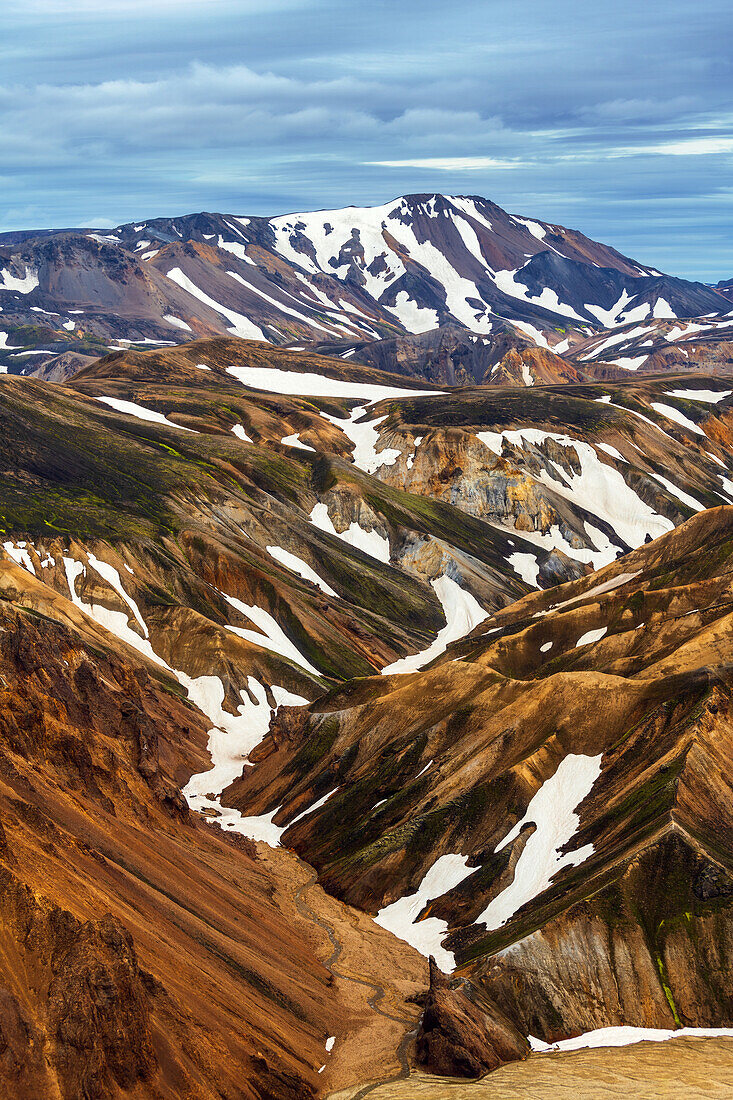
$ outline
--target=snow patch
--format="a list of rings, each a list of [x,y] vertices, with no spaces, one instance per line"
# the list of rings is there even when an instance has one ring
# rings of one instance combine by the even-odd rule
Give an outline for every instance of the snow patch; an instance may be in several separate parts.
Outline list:
[[[337,593],[304,561],[294,554],[278,546],[266,546],[267,552],[277,561],[291,571],[295,573],[305,580],[309,581],[315,585],[325,594],[329,596],[337,597]]]
[[[522,907],[545,891],[559,872],[566,867],[577,866],[589,857],[594,849],[591,843],[576,851],[560,855],[578,829],[580,819],[574,811],[590,792],[601,771],[601,754],[594,756],[569,754],[562,760],[553,776],[546,780],[531,800],[524,816],[495,848],[497,853],[517,838],[525,824],[535,824],[535,830],[526,842],[515,868],[513,882],[494,898],[478,917],[475,923],[483,923],[489,931],[502,927]]]
[[[539,587],[537,583],[540,567],[536,556],[530,553],[525,553],[515,552],[505,559],[527,584],[535,588]]]
[[[276,621],[266,610],[254,605],[247,605],[238,599],[221,592],[222,596],[229,604],[249,618],[259,629],[261,633],[249,629],[227,625],[227,629],[254,644],[286,658],[313,675],[320,677],[320,673],[300,652],[290,640]]]
[[[181,431],[193,432],[193,434],[200,434],[191,429],[187,428],[172,422],[164,415],[135,403],[124,400],[100,396],[95,399],[117,411],[134,417],[143,421],[164,424]]]
[[[231,333],[239,338],[266,341],[263,331],[245,316],[218,303],[206,294],[179,268],[173,268],[167,273],[167,277],[187,292],[223,316],[232,323]]]
[[[419,670],[444,652],[449,644],[462,638],[468,634],[481,622],[487,618],[488,614],[471,594],[462,588],[450,577],[444,575],[430,582],[440,602],[446,619],[446,626],[442,628],[433,642],[426,650],[403,658],[382,669],[382,675],[403,674]]]
[[[733,1028],[706,1028],[684,1027],[676,1029],[660,1029],[625,1026],[616,1026],[593,1030],[579,1036],[549,1044],[531,1035],[527,1037],[533,1052],[546,1053],[567,1052],[604,1047],[621,1047],[643,1042],[662,1042],[677,1038],[710,1038],[733,1037]]]
[[[315,453],[315,448],[309,446],[301,442],[299,437],[299,433],[296,433],[282,438],[281,443],[288,446]]]
[[[704,437],[705,433],[699,426],[687,417],[675,407],[659,402],[650,402],[650,406],[656,411],[670,420],[689,430],[696,434]]]
[[[314,506],[309,518],[311,523],[320,529],[340,539],[376,559],[386,564],[390,563],[390,540],[375,530],[368,531],[362,528],[356,521],[352,521],[347,529],[341,533],[336,530],[331,520],[326,503],[320,502]]]
[[[374,922],[412,946],[426,957],[433,956],[437,964],[444,973],[453,973],[456,964],[454,954],[441,946],[448,929],[447,921],[433,917],[417,920],[427,903],[444,895],[477,870],[467,866],[468,857],[458,854],[448,854],[440,857],[427,872],[414,893],[403,897],[379,910]]]
[[[232,426],[231,431],[236,437],[245,442],[252,443],[253,441],[246,432],[242,424],[236,424]]]
[[[26,267],[24,277],[14,277],[8,269],[0,269],[0,290],[12,291],[23,294],[29,294],[39,286],[39,282],[37,272]]]

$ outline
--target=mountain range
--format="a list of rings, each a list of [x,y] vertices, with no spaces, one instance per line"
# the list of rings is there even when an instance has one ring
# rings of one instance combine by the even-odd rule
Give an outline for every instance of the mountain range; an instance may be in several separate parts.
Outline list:
[[[728,962],[733,932],[733,790],[730,783],[733,588],[733,363],[727,290],[669,278],[573,231],[510,215],[483,199],[414,195],[383,206],[264,219],[204,214],[100,230],[13,233],[0,240],[0,463],[0,913],[6,935],[0,965],[0,1082],[12,1097],[298,1100],[382,1095],[412,1072],[466,1078],[548,1064],[562,1083],[564,1046],[627,1036],[721,1035],[733,1028]]]
[[[0,236],[0,305],[3,311],[2,364],[12,373],[33,373],[41,366],[63,376],[113,346],[177,343],[219,334],[295,347],[306,346],[400,371],[400,356],[417,360],[419,374],[425,372],[424,335],[448,328],[458,330],[463,348],[440,382],[490,382],[498,348],[539,346],[560,356],[579,351],[576,367],[590,377],[597,356],[582,352],[583,343],[602,330],[621,326],[637,334],[641,327],[659,343],[665,338],[658,322],[731,312],[726,290],[667,276],[575,231],[511,214],[483,198],[414,194],[375,208],[350,208],[267,218],[202,213],[174,219],[154,219],[113,229],[7,233]],[[623,349],[615,348],[612,358],[623,366]],[[640,357],[627,356],[633,370]]]

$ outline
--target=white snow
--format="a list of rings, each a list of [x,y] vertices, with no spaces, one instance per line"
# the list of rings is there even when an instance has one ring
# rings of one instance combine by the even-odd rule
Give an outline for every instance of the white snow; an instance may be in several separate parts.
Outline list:
[[[164,424],[175,428],[181,431],[187,431],[199,434],[193,430],[174,423],[164,415],[135,403],[124,400],[100,396],[97,400],[124,414],[127,414],[144,421]]]
[[[447,922],[438,918],[428,917],[420,921],[416,920],[427,903],[441,897],[460,883],[478,868],[467,867],[468,857],[458,854],[448,854],[440,857],[429,869],[415,892],[405,896],[379,910],[374,922],[412,946],[426,957],[433,956],[437,964],[444,973],[452,973],[456,966],[454,954],[441,946],[448,929]]]
[[[715,391],[703,389],[680,389],[671,391],[665,391],[666,396],[668,396],[710,403],[718,403],[732,394],[733,390]]]
[[[148,630],[140,612],[138,605],[126,591],[123,585],[118,571],[108,563],[97,558],[93,553],[89,552],[87,556],[90,564],[120,596],[129,607],[142,630],[144,637],[148,638]]]
[[[580,357],[583,361],[593,358],[600,358],[605,351],[612,347],[622,343],[628,343],[637,337],[646,333],[648,330],[646,326],[642,326],[630,330],[615,334],[594,345],[591,352]]]
[[[37,272],[26,267],[24,277],[17,277],[12,275],[9,270],[5,269],[0,270],[0,290],[12,291],[23,294],[27,294],[31,292],[39,286],[39,282]]]
[[[539,294],[532,292],[527,285],[519,281],[515,277],[522,268],[521,269],[497,271],[494,276],[494,282],[498,289],[509,296],[549,310],[553,312],[582,322],[586,319],[581,316],[570,305],[561,301],[556,292],[548,287],[544,287]],[[511,324],[520,324],[512,320]]]
[[[532,587],[538,587],[537,582],[540,567],[536,556],[530,553],[516,552],[507,557],[507,561],[526,583]]]
[[[565,867],[577,866],[593,853],[593,844],[587,844],[577,851],[560,855],[560,850],[567,845],[576,832],[580,819],[574,811],[590,792],[601,771],[601,754],[594,756],[569,754],[562,760],[554,774],[544,782],[531,800],[524,816],[495,848],[497,853],[518,837],[523,827],[531,823],[537,827],[527,841],[517,862],[512,883],[493,899],[476,920],[490,930],[500,928],[522,907],[548,888],[557,874]]]
[[[553,641],[549,641],[544,643],[540,647],[540,651],[543,653],[548,652],[553,646]]]
[[[235,336],[245,339],[266,341],[266,337],[260,328],[245,316],[218,303],[207,295],[179,268],[172,268],[166,276],[187,292],[223,316],[232,323],[232,327],[229,331]]]
[[[376,447],[380,440],[380,436],[377,427],[387,419],[387,415],[371,420],[361,420],[370,406],[365,405],[354,408],[346,419],[322,412],[321,415],[344,432],[353,444],[352,461],[355,466],[370,474],[374,474],[380,467],[394,465],[401,456],[401,451],[393,448],[385,448],[377,453]]]
[[[657,480],[675,496],[681,501],[696,511],[703,511],[706,506],[689,494],[680,489],[670,481],[661,475],[652,472],[652,476]]]
[[[610,396],[608,395],[595,399],[599,403],[603,403],[615,408],[624,413],[633,415],[654,428],[667,438],[672,443],[677,443],[678,441],[674,439],[667,433],[655,422],[638,411],[612,402]]]
[[[522,225],[537,239],[543,241],[546,235],[546,228],[539,223],[529,219],[525,219],[517,216],[512,216],[515,222]]]
[[[412,469],[418,448],[422,442],[424,437],[420,435],[414,437],[413,442],[413,452],[407,457],[406,464],[407,470]]]
[[[657,515],[626,483],[620,471],[600,460],[592,445],[568,436],[531,428],[498,432],[479,432],[476,437],[496,454],[501,455],[504,439],[516,446],[541,446],[545,440],[552,439],[563,447],[574,448],[581,465],[580,474],[572,470],[562,470],[562,481],[550,475],[546,469],[541,469],[536,480],[552,489],[561,496],[602,519],[613,528],[627,545],[635,548],[644,542],[647,532],[653,538],[672,528],[673,524],[664,517]]]
[[[63,560],[72,602],[102,626],[176,676],[191,700],[212,722],[208,744],[213,767],[191,777],[183,792],[194,810],[212,809],[218,814],[213,819],[219,826],[277,846],[284,829],[273,824],[280,807],[265,815],[244,818],[237,810],[221,807],[219,797],[223,789],[241,774],[247,756],[267,733],[273,711],[268,704],[265,687],[251,675],[246,678],[254,703],[245,690],[240,691],[241,703],[235,716],[223,708],[225,693],[224,685],[218,676],[206,675],[194,678],[179,670],[173,669],[155,653],[148,638],[148,631],[136,605],[126,592],[115,568],[89,554],[89,562],[125,600],[145,632],[145,639],[130,628],[126,614],[86,603],[76,594],[75,583],[77,577],[86,572],[84,564],[66,556]],[[237,628],[228,628],[260,645],[297,660],[302,665],[307,664],[269,615],[260,609],[248,607],[232,597],[225,596],[228,602],[244,612],[257,625],[268,631],[267,637]],[[276,705],[306,706],[308,700],[275,684],[270,689]]]
[[[539,1053],[567,1052],[604,1047],[619,1047],[631,1045],[641,1042],[662,1042],[677,1038],[710,1038],[733,1037],[733,1028],[706,1028],[684,1027],[676,1029],[661,1029],[626,1026],[616,1026],[593,1030],[579,1036],[549,1044],[531,1035],[528,1038],[532,1051]]]
[[[294,825],[320,808],[338,791],[339,787],[337,786],[330,791],[300,813],[287,824],[286,829]]]
[[[279,311],[327,334],[333,336],[338,327],[327,327],[318,322],[315,318],[307,316],[268,294],[253,284],[248,282],[236,272],[228,271],[228,275],[247,289],[276,307]]]
[[[6,541],[3,546],[7,554],[18,564],[22,566],[28,571],[35,575],[35,569],[29,554],[26,548],[26,542],[20,542],[15,544],[11,541]]]
[[[616,319],[624,310],[626,306],[632,300],[625,288],[616,303],[607,309],[595,304],[585,303],[585,309],[596,316],[601,322],[605,328],[615,328],[617,323]],[[645,308],[644,317],[648,312],[650,307],[645,304]],[[631,320],[631,316],[627,316],[627,321]]]
[[[165,314],[164,318],[168,323],[185,331],[190,332],[192,331],[189,325],[181,319],[171,314]]]
[[[537,346],[552,350],[549,343],[543,333],[533,325],[527,322],[516,320],[512,320],[511,324],[523,331],[533,339]]]
[[[66,330],[72,332],[76,327],[76,322],[72,320],[68,320],[61,325]]]
[[[646,361],[649,356],[647,355],[636,357],[622,357],[614,359],[608,359],[607,361],[612,364],[622,367],[624,369],[631,371],[635,371]]]
[[[238,242],[230,242],[224,241],[223,237],[219,235],[217,244],[219,248],[228,251],[244,262],[253,266],[257,266],[255,262],[246,253],[246,246]]]
[[[656,411],[670,420],[700,436],[705,436],[705,432],[697,425],[676,408],[661,402],[650,402],[650,406]]]
[[[628,462],[624,457],[617,449],[610,445],[602,442],[596,442],[594,445],[616,459],[623,462]]]
[[[422,266],[444,289],[447,307],[454,317],[472,331],[489,332],[492,324],[490,306],[469,304],[469,299],[481,303],[482,299],[475,283],[459,274],[441,251],[428,241],[418,239],[412,225],[400,218],[407,210],[401,198],[380,207],[343,209],[293,214],[272,219],[269,223],[276,237],[275,249],[292,263],[313,274],[323,273],[343,279],[349,270],[349,264],[338,262],[343,246],[357,235],[363,254],[352,256],[350,263],[359,269],[367,292],[378,301],[390,285],[406,273],[403,255]],[[313,246],[314,257],[295,248],[295,239],[301,232]],[[454,220],[460,233],[459,220],[470,230],[469,224],[460,218]],[[389,234],[397,247],[387,243],[385,233]],[[482,220],[474,208],[470,216]]]
[[[224,685],[218,676],[208,675],[192,678],[181,672],[176,672],[178,679],[187,690],[190,700],[201,709],[215,726],[209,733],[208,750],[212,758],[212,768],[191,778],[184,791],[187,798],[193,795],[202,796],[212,792],[218,794],[241,774],[247,755],[261,742],[268,730],[272,713],[267,701],[265,689],[252,675],[247,677],[247,685],[254,699],[254,704],[245,690],[240,691],[241,702],[236,716],[223,708],[225,693]],[[305,700],[275,685],[272,690],[277,703],[293,704],[293,700],[305,704]]]
[[[337,593],[304,561],[294,554],[278,546],[266,546],[267,552],[278,562],[304,579],[314,584],[326,595],[337,597]]]
[[[288,446],[315,453],[315,448],[309,446],[301,442],[299,437],[299,433],[296,433],[282,438],[281,443]]]
[[[230,367],[226,370],[247,387],[275,393],[291,395],[323,396],[337,398],[354,398],[373,403],[384,399],[438,395],[446,391],[399,388],[364,382],[354,382],[309,372],[299,372],[266,367]]]
[[[242,424],[236,424],[232,426],[231,431],[236,436],[242,441],[252,443],[253,441],[246,432]]]
[[[368,531],[361,527],[356,521],[352,521],[347,529],[343,532],[338,532],[332,523],[326,503],[320,502],[314,506],[309,518],[310,522],[322,530],[339,538],[354,547],[384,563],[389,565],[390,557],[390,540],[375,530]]]
[[[320,677],[320,673],[300,652],[290,640],[276,621],[266,610],[253,605],[247,605],[238,599],[221,592],[224,599],[248,618],[258,627],[261,633],[249,629],[228,625],[227,629],[241,637],[259,646],[282,656],[314,675]]]
[[[444,575],[430,582],[440,601],[446,620],[446,626],[442,628],[433,642],[426,650],[403,658],[382,669],[382,675],[404,674],[420,669],[444,652],[448,645],[470,633],[477,625],[488,617],[488,613],[482,608],[473,595],[462,588],[450,577]]]
[[[668,319],[676,319],[677,315],[667,301],[663,298],[659,297],[654,306],[653,315],[655,318]]]
[[[575,644],[575,648],[577,648],[592,644],[596,642],[605,636],[607,632],[608,627],[600,627],[602,628],[592,629],[585,633],[579,638]]]
[[[336,1040],[336,1036],[330,1036],[326,1041],[325,1045],[326,1051],[330,1053],[334,1046]]]
[[[163,668],[173,671],[154,651],[145,631],[146,636],[142,637],[128,625],[130,616],[124,612],[111,610],[99,604],[88,604],[77,595],[75,585],[76,577],[86,574],[86,568],[83,563],[69,557],[64,556],[63,560],[67,582],[72,602],[94,620],[132,648],[138,651]],[[132,608],[133,601],[127,596],[125,601]]]
[[[641,570],[631,573],[622,573],[604,582],[602,582],[592,587],[585,592],[560,603],[552,605],[552,610],[559,610],[567,607],[587,599],[612,591],[640,575]]]
[[[644,302],[633,308],[625,311],[620,321],[625,324],[630,323],[634,323],[649,318],[651,311],[651,306],[648,302]]]
[[[181,672],[175,672],[176,676],[188,692],[190,698],[215,726],[209,731],[208,749],[213,767],[192,777],[182,792],[195,811],[210,809],[218,814],[211,819],[221,827],[277,847],[284,829],[273,824],[281,806],[267,814],[245,818],[238,810],[221,807],[220,798],[222,790],[241,774],[249,754],[267,733],[273,712],[268,704],[265,688],[251,675],[247,677],[247,685],[255,701],[244,691],[239,692],[242,702],[238,707],[238,714],[234,715],[223,709],[224,686],[216,675],[192,678]],[[281,705],[306,705],[308,700],[277,685],[272,685],[271,691],[277,708]]]
[[[396,295],[395,306],[385,307],[389,312],[394,313],[400,322],[407,331],[416,334],[428,331],[438,326],[438,315],[434,309],[420,306],[410,298],[407,291],[402,290]]]

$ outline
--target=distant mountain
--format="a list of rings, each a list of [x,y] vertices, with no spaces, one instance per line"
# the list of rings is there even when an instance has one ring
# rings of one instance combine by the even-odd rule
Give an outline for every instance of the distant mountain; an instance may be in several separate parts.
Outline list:
[[[733,278],[728,278],[721,281],[714,285],[713,289],[725,296],[728,300],[733,301]]]
[[[59,355],[95,358],[119,341],[158,345],[223,334],[293,346],[339,342],[341,356],[355,355],[358,345],[429,332],[440,327],[458,328],[490,341],[510,335],[562,354],[596,331],[641,320],[686,318],[727,311],[728,298],[708,286],[666,276],[574,231],[510,214],[486,199],[435,195],[411,195],[375,208],[349,208],[266,218],[202,213],[173,219],[154,219],[102,232],[88,229],[0,235],[0,299],[3,327],[0,337],[0,363],[12,373],[29,373]]]

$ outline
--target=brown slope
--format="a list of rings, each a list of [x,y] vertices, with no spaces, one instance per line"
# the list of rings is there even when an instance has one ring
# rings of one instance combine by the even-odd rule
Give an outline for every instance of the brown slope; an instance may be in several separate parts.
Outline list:
[[[2,598],[0,752],[0,869],[5,936],[0,979],[6,1056],[0,1064],[0,1081],[19,1098],[96,1096],[298,1099],[317,1094],[328,1080],[342,1084],[389,1069],[389,1055],[411,1015],[401,998],[423,980],[424,967],[377,929],[362,938],[359,918],[309,890],[307,909],[297,906],[294,895],[309,876],[285,854],[260,857],[251,842],[233,842],[189,813],[177,784],[204,763],[208,722],[180,697],[177,684],[154,679],[107,634],[18,566],[1,565]],[[367,943],[374,986],[350,982],[330,961],[334,936],[342,946],[342,971],[359,973]],[[364,998],[383,984],[395,1023],[369,1008]],[[344,1050],[324,1078],[326,1036],[335,1034]]]
[[[283,714],[259,750],[260,766],[225,791],[224,802],[252,812],[283,806],[276,819],[283,824],[324,790],[339,787],[328,803],[286,832],[286,841],[313,860],[328,888],[373,912],[415,890],[440,855],[460,852],[478,869],[458,887],[426,905],[421,916],[438,916],[454,931],[445,941],[464,969],[524,1031],[552,1038],[611,1024],[661,1025],[722,1023],[733,1019],[733,1007],[722,974],[733,940],[733,794],[729,778],[733,728],[730,708],[733,508],[710,510],[593,576],[547,593],[532,595],[496,615],[424,673],[369,681],[330,694],[290,721]],[[500,843],[563,761],[572,755],[599,756],[601,773],[576,806],[579,820],[567,848],[585,855],[521,902],[506,923],[489,930],[476,919],[510,884],[534,828],[526,828],[505,848]]]

